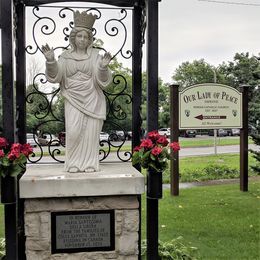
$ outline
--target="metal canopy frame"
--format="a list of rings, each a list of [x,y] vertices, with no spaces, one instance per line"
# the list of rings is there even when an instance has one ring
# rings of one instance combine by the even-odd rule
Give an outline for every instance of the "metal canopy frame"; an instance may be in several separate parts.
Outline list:
[[[134,5],[138,5],[139,0],[86,0],[81,0],[80,2],[88,2],[102,4],[106,4],[115,6],[120,7],[134,7]],[[78,2],[80,1],[74,0],[67,1],[65,0],[23,0],[23,3],[27,6],[32,6],[46,4],[50,4],[62,2]]]
[[[3,109],[3,135],[8,139],[9,143],[17,142],[26,143],[26,106],[25,101],[26,86],[25,77],[26,73],[25,52],[25,7],[28,6],[57,3],[62,2],[73,2],[75,1],[57,0],[0,0],[2,17],[0,23],[2,31],[2,87]],[[142,52],[143,38],[142,25],[143,13],[146,12],[147,37],[147,131],[158,129],[158,3],[160,0],[121,0],[89,0],[84,2],[88,2],[100,4],[106,4],[121,7],[133,7],[133,24],[132,22],[133,34],[132,42],[133,50],[132,63],[133,93],[132,97],[134,101],[132,112],[133,119],[132,124],[133,134],[132,147],[139,145],[141,136],[141,126],[142,122],[140,113],[141,109],[142,85]],[[17,197],[17,203],[8,205],[5,205],[6,257],[7,260],[21,260],[26,259],[25,254],[25,242],[23,218],[23,201]],[[158,243],[158,210],[158,200],[151,201],[147,200],[147,212],[154,218],[147,220],[147,226],[154,226],[154,230],[148,231],[147,238],[150,242],[148,244],[148,249],[151,259],[158,259],[157,251]],[[15,54],[16,58],[14,67],[14,59],[12,54],[14,50],[14,39],[16,43]],[[16,74],[16,85],[14,82],[14,69]]]

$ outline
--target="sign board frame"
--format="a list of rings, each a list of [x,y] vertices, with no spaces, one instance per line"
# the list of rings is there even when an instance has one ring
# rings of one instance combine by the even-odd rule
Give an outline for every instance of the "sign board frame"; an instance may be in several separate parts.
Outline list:
[[[103,251],[111,251],[115,250],[115,211],[113,210],[85,210],[83,211],[67,211],[51,212],[51,250],[52,254],[59,253],[73,253],[82,252]],[[83,216],[90,215],[98,215],[100,214],[105,214],[109,217],[110,233],[109,237],[110,241],[110,245],[108,246],[98,246],[65,248],[67,247],[61,248],[57,248],[57,222],[59,217],[74,216],[85,215]]]
[[[214,83],[205,83],[190,86],[179,92],[179,129],[213,129],[242,128],[242,93],[236,89],[226,85]]]

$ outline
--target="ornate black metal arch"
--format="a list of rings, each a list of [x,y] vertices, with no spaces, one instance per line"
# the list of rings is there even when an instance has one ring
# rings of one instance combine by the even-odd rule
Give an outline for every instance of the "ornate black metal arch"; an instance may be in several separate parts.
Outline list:
[[[48,139],[48,153],[56,162],[63,162],[60,156],[65,144],[60,138],[52,138],[52,134],[47,130],[49,124],[64,124],[63,115],[61,119],[55,111],[55,107],[60,99],[58,86],[51,88],[45,77],[44,71],[34,75],[32,85],[32,90],[28,93],[26,98],[28,107],[34,107],[34,116],[38,121],[35,125],[33,131],[35,142],[39,148],[37,156],[33,155],[29,160],[34,163],[41,161],[44,153],[43,147]],[[107,100],[107,118],[105,125],[109,123],[118,131],[111,132],[108,139],[100,141],[100,161],[107,159],[112,150],[116,152],[117,158],[121,161],[129,161],[131,158],[131,151],[121,152],[122,147],[127,139],[127,129],[123,129],[119,123],[131,115],[125,111],[126,105],[130,106],[132,102],[131,89],[130,91],[131,83],[123,74],[114,73],[112,86],[107,90],[103,91]],[[51,36],[57,34],[58,28],[62,33],[60,38],[64,39],[64,46],[54,46],[54,50],[64,49],[68,48],[68,44],[69,30],[73,27],[73,23],[71,19],[73,15],[73,9],[68,7],[48,7],[55,10],[55,17],[50,15],[46,16],[46,12],[39,12],[46,7],[37,6],[31,9],[35,20],[32,26],[32,43],[26,46],[25,50],[28,55],[32,55],[41,54],[41,45],[38,40],[42,36]],[[126,48],[126,43],[128,39],[128,32],[125,20],[132,9],[127,9],[109,8],[110,13],[111,11],[120,11],[120,17],[116,18],[114,14],[104,22],[104,32],[110,37],[115,37],[118,44],[118,49],[113,53],[112,59],[120,55],[123,59],[130,59],[132,56],[132,51]],[[97,20],[102,19],[103,11],[108,8],[84,8],[87,12],[91,12],[97,14]],[[56,23],[56,16],[62,20],[66,24],[63,28]],[[98,33],[98,29],[94,29],[94,36]],[[52,145],[61,145],[61,147],[55,147]],[[120,31],[121,37],[117,37]]]
[[[128,1],[120,0],[117,1],[109,0],[103,1],[89,1],[87,2],[105,3],[114,6],[122,6],[131,7],[133,16],[132,30],[132,51],[124,50],[124,45],[127,37],[124,37],[123,44],[117,53],[113,56],[120,55],[127,59],[132,58],[132,98],[126,90],[128,86],[125,78],[119,75],[114,75],[114,85],[122,85],[120,91],[117,91],[117,94],[109,92],[105,93],[108,101],[108,112],[118,119],[124,119],[126,114],[121,110],[121,103],[122,97],[125,97],[125,102],[129,105],[132,101],[132,127],[133,131],[132,146],[139,145],[141,134],[141,126],[142,122],[140,114],[141,106],[141,87],[142,81],[141,76],[142,70],[141,66],[142,62],[142,47],[144,40],[144,32],[146,23],[145,0]],[[17,124],[18,141],[22,142],[26,142],[26,120],[25,99],[26,85],[25,56],[24,49],[29,53],[40,51],[38,46],[34,49],[29,45],[25,46],[25,7],[35,4],[45,4],[63,1],[39,0],[16,0],[15,3],[16,37],[16,56],[17,64],[16,68],[17,80],[16,99],[18,115],[16,120]],[[106,142],[101,142],[101,160],[107,158],[111,148],[116,149],[120,160],[127,161],[131,158],[131,152],[119,153],[125,139],[125,136],[120,145]],[[55,115],[50,108],[53,104],[58,93],[58,88],[42,96],[42,103],[40,109],[45,111],[45,115],[50,114],[53,118],[49,121],[53,120],[62,123]],[[121,8],[121,19],[110,19],[104,24],[107,29],[110,22],[116,20],[121,24],[124,31],[126,31],[123,21],[127,14],[126,8]],[[34,88],[33,94],[28,95],[26,100],[31,104],[33,95],[37,96],[41,95],[41,91]],[[42,84],[47,84],[43,74],[39,74],[34,77],[34,82],[38,81]],[[110,30],[106,29],[106,33],[112,37],[118,34],[116,27],[111,27]],[[59,149],[53,149],[49,146],[48,151],[53,157],[60,154]],[[41,26],[41,33],[50,33],[49,28],[45,26]],[[68,36],[68,29],[72,26],[69,24],[63,31],[65,38]],[[64,12],[70,9],[62,9],[59,15],[65,18]],[[43,115],[36,112],[36,117],[42,121]],[[38,7],[35,7],[34,12],[37,14]],[[31,158],[36,162],[40,158]],[[58,141],[51,140],[52,144]],[[117,124],[115,128],[121,129]],[[37,126],[43,126],[42,122]],[[42,155],[42,150],[40,146],[40,152]],[[39,17],[38,21],[44,18]],[[35,133],[38,130],[36,126]]]

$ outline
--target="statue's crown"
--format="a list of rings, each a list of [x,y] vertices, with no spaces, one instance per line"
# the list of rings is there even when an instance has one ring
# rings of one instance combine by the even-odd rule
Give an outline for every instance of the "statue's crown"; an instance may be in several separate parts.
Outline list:
[[[97,17],[97,16],[92,14],[92,13],[89,14],[85,11],[84,10],[81,14],[79,11],[75,11],[77,12],[74,12],[74,26],[77,27],[81,27],[86,28],[92,30],[93,25]]]

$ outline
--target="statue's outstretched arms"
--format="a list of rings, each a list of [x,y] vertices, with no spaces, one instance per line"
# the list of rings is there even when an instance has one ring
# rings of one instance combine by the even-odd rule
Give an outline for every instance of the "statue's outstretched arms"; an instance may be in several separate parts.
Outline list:
[[[48,44],[42,46],[42,51],[45,57],[47,62],[53,62],[55,61],[55,57],[54,50],[53,48],[50,48]]]
[[[57,76],[58,72],[58,66],[57,62],[55,58],[54,49],[49,47],[49,45],[47,44],[42,46],[42,51],[46,59],[46,75],[49,81],[53,81],[50,79],[54,79]]]
[[[112,57],[110,53],[108,52],[106,52],[101,58],[100,63],[101,64],[99,64],[101,68],[104,68],[108,66],[110,62]]]
[[[97,73],[97,78],[99,82],[99,83],[102,87],[103,88],[109,85],[112,80],[111,72],[108,66],[111,60],[112,55],[108,52],[107,52],[102,56],[100,55],[98,60]]]

